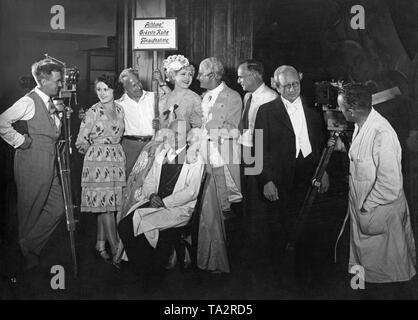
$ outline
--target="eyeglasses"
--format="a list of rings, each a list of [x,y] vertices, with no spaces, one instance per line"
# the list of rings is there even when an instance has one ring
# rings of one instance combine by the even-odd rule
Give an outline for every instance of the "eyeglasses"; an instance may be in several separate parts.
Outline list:
[[[296,82],[295,82],[282,86],[285,90],[290,90],[292,88],[296,89],[299,88],[300,84],[297,80]]]

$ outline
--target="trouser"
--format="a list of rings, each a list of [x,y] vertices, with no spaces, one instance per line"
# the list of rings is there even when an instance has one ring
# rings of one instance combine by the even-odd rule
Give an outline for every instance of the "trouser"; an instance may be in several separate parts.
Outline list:
[[[17,207],[19,230],[19,240],[23,255],[27,255],[30,252],[39,255],[52,233],[58,225],[64,213],[64,203],[62,191],[55,165],[55,154],[30,148],[26,150],[18,150],[15,155],[14,172],[17,191]]]
[[[141,274],[149,274],[162,271],[167,263],[173,248],[175,240],[177,236],[177,231],[175,228],[163,230],[159,232],[159,239],[156,248],[152,247],[145,236],[141,234],[135,237],[133,230],[133,219],[134,211],[130,214],[123,219],[122,219],[118,225],[118,229],[119,235],[123,243],[129,262],[132,263],[136,271]]]
[[[13,155],[8,145],[7,150],[3,150],[0,145],[2,156],[6,157],[2,159],[0,168],[2,177],[4,177],[3,184],[0,185],[0,237],[0,265],[1,275],[2,275],[8,278],[22,272],[23,270],[24,261],[18,241],[18,224],[16,202],[16,189],[13,177]]]
[[[148,143],[140,140],[131,140],[124,138],[121,143],[123,149],[125,154],[126,160],[126,179],[128,179],[137,159],[145,145]]]
[[[296,160],[295,173],[292,187],[287,190],[281,190],[279,185],[279,200],[274,202],[267,201],[267,209],[270,220],[268,224],[268,234],[271,253],[274,263],[282,258],[287,244],[294,230],[295,223],[303,204],[304,199],[315,171],[316,165],[309,155],[305,160],[301,155]],[[304,281],[305,277],[309,276],[309,267],[312,261],[312,255],[315,243],[311,228],[311,218],[314,214],[310,214],[310,217],[302,224],[302,232],[299,238],[295,240],[294,246],[294,255],[295,271],[297,280]]]

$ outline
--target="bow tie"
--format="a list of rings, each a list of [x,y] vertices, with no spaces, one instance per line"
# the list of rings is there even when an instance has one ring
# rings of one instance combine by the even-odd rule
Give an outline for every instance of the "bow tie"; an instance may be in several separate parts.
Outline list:
[[[163,112],[164,117],[165,115],[165,120],[168,120],[168,118],[171,112],[173,112],[175,117],[175,119],[177,119],[177,115],[176,115],[175,111],[178,107],[178,105],[176,104],[171,108],[170,108],[167,110]]]

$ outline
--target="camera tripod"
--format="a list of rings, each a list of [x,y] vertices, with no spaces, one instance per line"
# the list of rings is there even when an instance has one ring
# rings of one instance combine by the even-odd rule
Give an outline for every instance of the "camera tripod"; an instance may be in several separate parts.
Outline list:
[[[61,185],[63,193],[64,204],[67,226],[67,231],[69,232],[71,252],[73,267],[73,274],[76,279],[78,276],[78,265],[76,252],[75,235],[76,224],[77,222],[74,217],[74,210],[71,181],[71,165],[70,161],[71,147],[71,135],[70,122],[72,110],[70,106],[72,101],[70,99],[69,106],[65,106],[62,112],[63,133],[61,138],[58,141],[56,145],[57,160]]]
[[[304,228],[305,222],[311,210],[314,201],[321,185],[321,181],[330,160],[332,154],[335,148],[336,143],[330,144],[328,143],[326,147],[323,150],[320,160],[316,169],[310,185],[304,199],[303,204],[299,212],[295,222],[294,227],[287,245],[287,249],[291,250],[302,234]],[[348,153],[349,147],[349,143],[348,138],[345,131],[331,131],[331,138],[336,138],[340,137],[343,142],[345,147]]]

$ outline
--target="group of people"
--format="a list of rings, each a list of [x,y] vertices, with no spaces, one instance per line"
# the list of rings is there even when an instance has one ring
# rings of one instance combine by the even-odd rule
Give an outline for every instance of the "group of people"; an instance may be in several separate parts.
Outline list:
[[[292,66],[284,65],[277,68],[271,80],[271,88],[263,82],[264,70],[260,61],[244,60],[237,68],[237,81],[246,92],[244,99],[223,81],[224,68],[220,60],[212,56],[200,62],[197,79],[205,91],[201,97],[189,89],[195,74],[194,66],[183,55],[172,55],[163,61],[165,78],[158,69],[153,75],[159,84],[159,104],[155,107],[155,94],[144,90],[137,69],[124,69],[118,79],[126,92],[115,101],[116,83],[105,76],[95,79],[94,86],[99,102],[89,108],[82,121],[75,145],[84,158],[81,180],[82,193],[80,211],[97,213],[97,253],[103,259],[119,268],[121,260],[128,260],[139,273],[148,274],[165,267],[175,253],[173,242],[177,236],[176,228],[187,225],[194,211],[199,195],[201,202],[198,219],[197,267],[216,273],[231,272],[228,245],[229,241],[226,222],[237,215],[232,204],[242,202],[244,217],[262,202],[271,214],[277,216],[281,227],[278,231],[273,224],[268,232],[272,235],[271,254],[280,257],[286,248],[295,251],[295,269],[299,279],[304,279],[309,247],[302,236],[289,246],[298,211],[327,141],[326,130],[322,115],[301,97],[301,74]],[[415,274],[415,245],[410,222],[408,205],[404,196],[401,163],[401,150],[397,136],[388,121],[373,108],[371,94],[363,84],[344,85],[338,95],[338,103],[346,119],[355,123],[355,130],[348,154],[350,161],[350,184],[348,216],[350,220],[350,265],[364,266],[366,282],[393,282],[410,280]],[[14,170],[18,196],[19,242],[29,268],[38,265],[40,253],[64,213],[64,205],[55,163],[55,145],[60,133],[60,117],[53,111],[51,98],[57,94],[62,84],[62,67],[46,58],[32,65],[32,73],[38,86],[0,115],[0,136],[16,149]],[[320,193],[329,190],[329,176],[325,173],[320,184]],[[24,121],[25,131],[20,130],[15,124]],[[274,241],[279,232],[281,241]],[[327,144],[337,143],[332,138]]]

